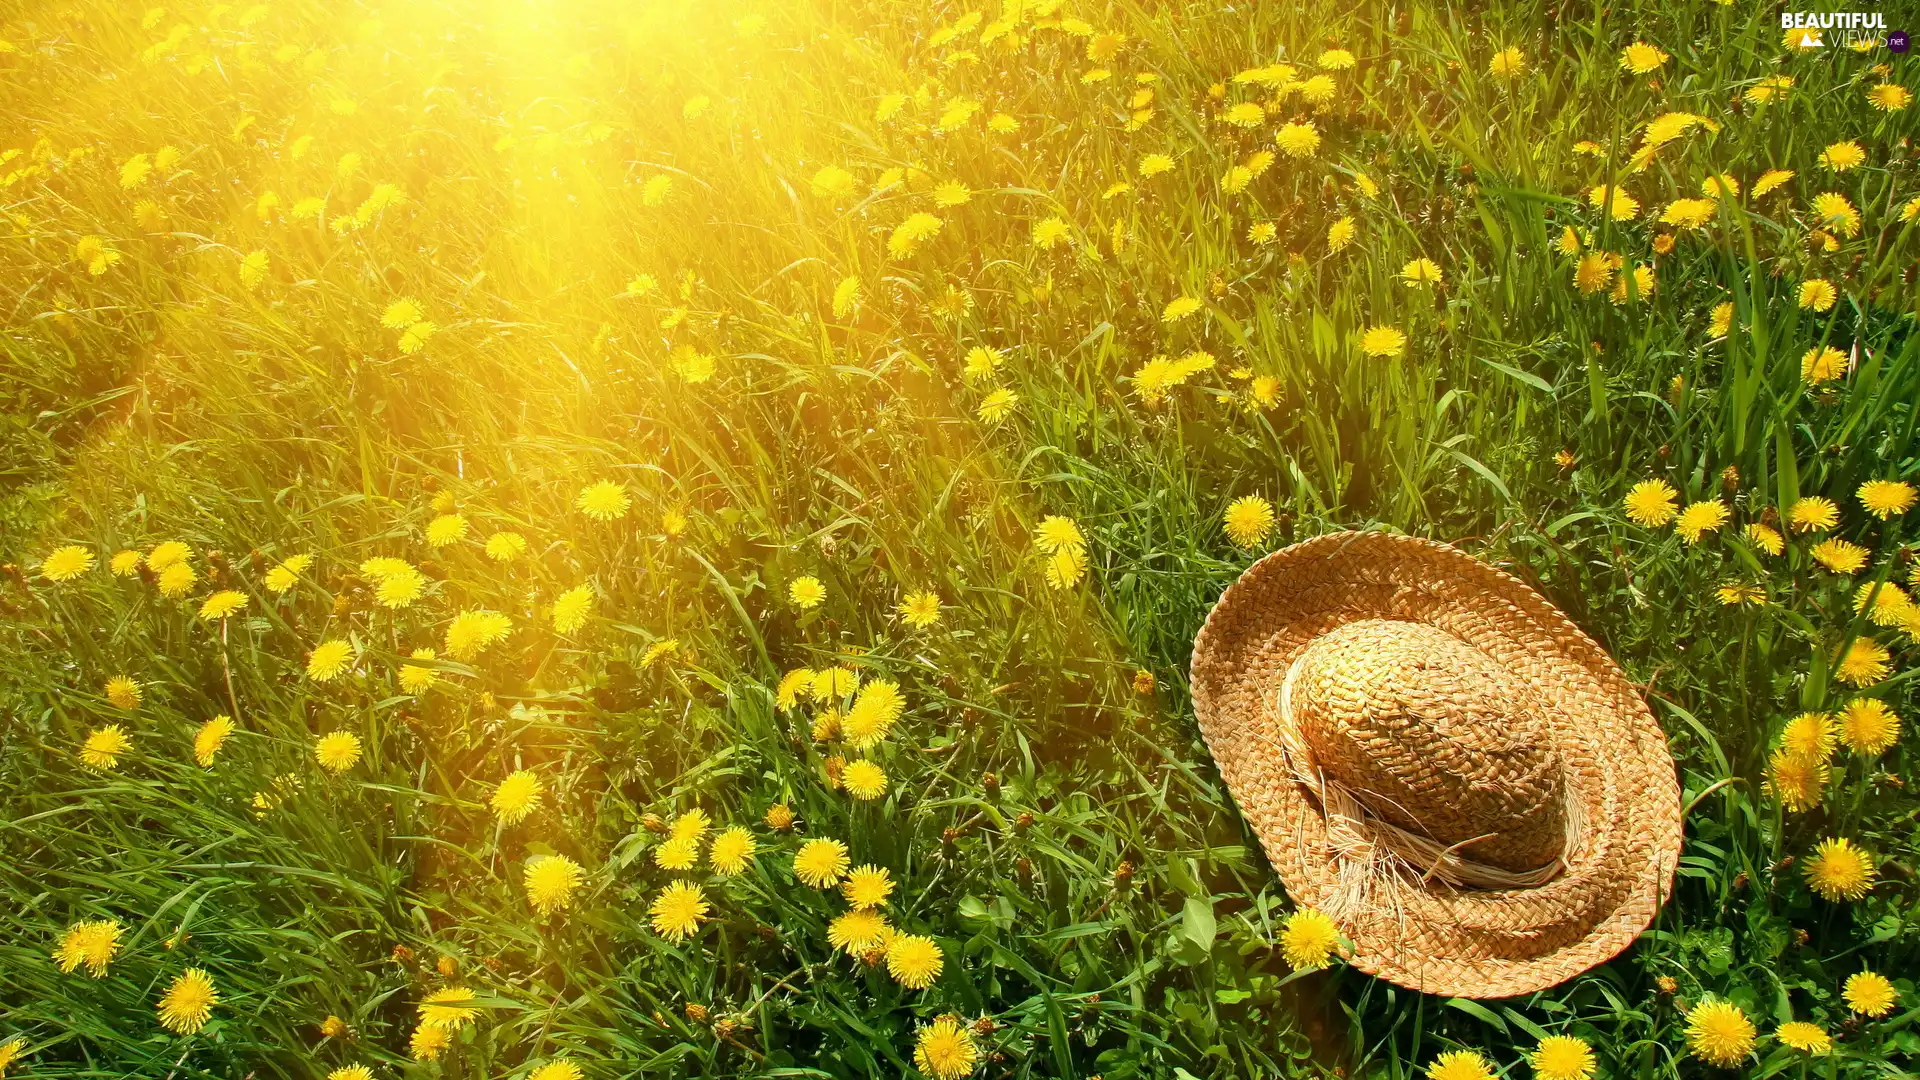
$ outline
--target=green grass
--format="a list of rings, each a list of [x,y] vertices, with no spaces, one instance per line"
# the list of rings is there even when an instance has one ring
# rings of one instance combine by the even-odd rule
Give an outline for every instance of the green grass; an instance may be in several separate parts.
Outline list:
[[[1892,672],[1867,691],[1913,719],[1914,635],[1854,617],[1856,582],[1909,580],[1908,524],[1869,518],[1853,496],[1866,479],[1915,479],[1920,336],[1915,334],[1912,115],[1869,104],[1877,62],[1911,85],[1910,59],[1783,48],[1772,10],[1710,4],[1084,5],[1062,12],[1126,40],[1112,60],[1029,9],[1018,46],[932,39],[967,9],[883,4],[324,3],[141,10],[82,0],[0,14],[0,192],[5,315],[0,367],[0,557],[22,568],[0,587],[0,1039],[25,1036],[27,1076],[314,1077],[360,1062],[380,1076],[512,1077],[565,1053],[592,1078],[910,1074],[914,1031],[943,1012],[990,1019],[979,1076],[1416,1076],[1444,1049],[1477,1048],[1514,1077],[1545,1032],[1589,1038],[1607,1077],[1713,1075],[1686,1051],[1684,1007],[1712,994],[1740,1003],[1765,1035],[1789,1018],[1825,1024],[1839,1048],[1812,1061],[1763,1037],[1747,1075],[1901,1076],[1914,1053],[1919,813],[1905,744],[1870,759],[1841,751],[1819,809],[1787,814],[1761,781],[1785,719],[1853,699],[1832,668],[1855,635],[1890,647]],[[1289,904],[1209,760],[1184,691],[1190,641],[1218,593],[1261,551],[1342,527],[1396,529],[1455,542],[1535,583],[1640,679],[1675,751],[1690,812],[1677,896],[1624,958],[1537,996],[1487,1004],[1424,997],[1343,969],[1296,976],[1273,947]],[[836,836],[899,880],[892,922],[941,942],[943,976],[916,992],[826,946],[841,900],[794,883],[790,853],[801,836]],[[892,787],[869,805],[830,788],[810,709],[775,707],[783,672],[840,663],[901,683],[910,709],[876,754]],[[760,839],[751,871],[705,882],[714,918],[685,944],[653,933],[646,907],[667,881],[648,820],[697,808]],[[1737,533],[1807,494],[1830,497],[1871,563],[1853,579],[1818,568],[1803,537],[1768,558]],[[1224,105],[1266,97],[1231,77],[1282,60],[1308,74],[1332,44],[1359,58],[1321,110],[1292,97],[1250,130],[1221,124]],[[1625,490],[1649,476],[1732,506],[1733,524],[1695,545],[1624,519]],[[407,1059],[418,999],[447,984],[473,987],[487,1007],[438,1064]],[[1581,295],[1557,242],[1569,224],[1594,248],[1658,267],[1652,296]],[[1801,867],[1824,837],[1852,837],[1881,862],[1874,891],[1853,904],[1815,898]],[[204,1032],[180,1038],[155,1023],[154,1000],[185,965],[210,970],[223,998]],[[182,600],[102,564],[168,539],[190,544],[201,579]],[[61,973],[49,958],[71,923],[117,918],[124,945],[104,979]],[[1050,590],[1031,533],[1047,514],[1077,520],[1090,546],[1086,581]],[[520,883],[525,861],[552,852],[580,861],[588,880],[563,916],[537,918]],[[1227,195],[1219,179],[1289,120],[1313,118],[1324,142]],[[1725,171],[1744,193],[1656,256],[1661,210]],[[476,607],[509,614],[515,633],[469,663],[444,658],[446,621]],[[1149,406],[1131,379],[1151,357],[1204,349],[1219,363]],[[392,612],[355,568],[377,554],[420,565],[428,595]],[[494,784],[524,767],[548,788],[531,820],[502,828],[486,806]],[[1885,1019],[1850,1017],[1838,988],[1866,967],[1894,977],[1903,998]],[[1280,524],[1257,552],[1230,545],[1220,515],[1247,494],[1271,500]],[[1859,209],[1864,227],[1821,251],[1809,200],[1831,190]],[[1712,118],[1630,173],[1646,122],[1674,110]],[[629,485],[633,514],[600,524],[572,509],[577,491],[601,478]],[[312,739],[342,728],[362,737],[366,757],[338,778],[314,765]],[[77,758],[89,730],[120,722],[134,747],[108,772]],[[409,354],[381,313],[412,296],[439,331]],[[241,727],[210,770],[192,763],[194,729],[223,712]],[[350,677],[308,680],[306,653],[328,638],[356,644]],[[394,671],[419,646],[442,648],[436,689],[403,694]],[[927,587],[946,603],[939,626],[914,632],[892,614],[903,593]],[[42,558],[76,542],[103,565],[65,585],[37,576]],[[1809,388],[1800,356],[1829,343],[1858,359],[1844,379]],[[586,629],[554,632],[553,597],[584,582],[597,598]],[[892,228],[919,210],[946,223],[909,258],[888,257]],[[1606,221],[1584,194],[1611,182],[1643,203],[1635,221]],[[471,520],[467,541],[427,548],[438,498]],[[1409,335],[1404,357],[1364,358],[1355,339],[1380,323]],[[1672,54],[1653,77],[1622,72],[1619,50],[1641,38]],[[264,570],[296,552],[317,560],[290,593],[265,591]],[[194,616],[216,584],[250,597],[224,628]],[[527,557],[496,564],[479,545],[495,529],[525,534]],[[1728,581],[1764,583],[1767,605],[1727,608],[1712,593]],[[122,164],[166,146],[180,159],[126,188]],[[146,689],[132,714],[109,705],[102,683],[125,673]],[[1445,270],[1442,288],[1408,288],[1400,268],[1423,255]],[[786,588],[804,574],[826,583],[824,606],[797,612]],[[407,200],[334,231],[383,182]],[[955,97],[985,105],[958,131],[928,130]],[[1836,175],[1817,156],[1857,138],[1866,163]],[[1518,80],[1489,75],[1488,58],[1512,44],[1529,62]],[[1795,305],[1808,278],[1839,286],[1826,314]],[[1136,75],[1154,75],[1152,115],[1128,130]],[[91,235],[120,256],[96,276],[74,255]],[[859,309],[836,317],[830,298],[848,274],[863,281]],[[710,381],[680,375],[677,346],[715,357]],[[1006,352],[991,378],[962,374],[975,345]],[[850,196],[811,190],[823,165],[855,174]],[[1259,408],[1237,368],[1278,380],[1278,402]],[[996,386],[1020,397],[997,425],[975,415]],[[1073,242],[1039,250],[1032,224],[1057,215]],[[1764,107],[1741,94],[1780,73],[1794,90]],[[972,202],[936,209],[930,189],[958,179]],[[776,801],[801,819],[791,834],[758,823]],[[1330,254],[1327,228],[1348,215],[1358,239]],[[1766,168],[1796,171],[1776,193],[1749,194]],[[1163,305],[1184,294],[1205,310],[1165,324]],[[1710,337],[1711,309],[1726,301],[1737,330]],[[1142,179],[1140,157],[1165,152],[1175,169]]]

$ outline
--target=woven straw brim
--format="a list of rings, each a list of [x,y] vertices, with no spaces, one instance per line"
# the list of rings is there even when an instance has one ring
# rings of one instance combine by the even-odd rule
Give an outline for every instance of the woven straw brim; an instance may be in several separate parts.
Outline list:
[[[1412,989],[1440,995],[1486,998],[1520,995],[1555,985],[1617,955],[1649,925],[1670,890],[1681,844],[1681,806],[1672,758],[1658,723],[1614,661],[1558,610],[1524,583],[1445,544],[1382,533],[1339,533],[1304,542],[1262,558],[1225,592],[1196,639],[1191,665],[1192,692],[1199,725],[1226,783],[1294,901],[1328,910],[1353,944],[1352,966]],[[1544,702],[1549,735],[1564,770],[1582,832],[1561,874],[1534,888],[1503,890],[1458,888],[1398,872],[1372,883],[1365,905],[1353,906],[1322,808],[1285,762],[1271,701],[1275,687],[1306,645],[1333,628],[1361,619],[1401,620],[1434,626],[1455,636],[1529,684]]]

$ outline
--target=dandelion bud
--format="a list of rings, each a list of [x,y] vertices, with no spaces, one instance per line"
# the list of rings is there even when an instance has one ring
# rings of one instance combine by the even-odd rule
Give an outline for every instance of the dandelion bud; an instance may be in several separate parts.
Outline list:
[[[403,944],[394,946],[391,955],[391,961],[402,964],[411,963],[414,955],[412,950]]]
[[[1016,873],[1022,881],[1029,881],[1032,876],[1032,861],[1028,858],[1023,856],[1016,859],[1015,865]]]
[[[990,771],[983,774],[981,780],[982,787],[989,798],[997,798],[1000,790],[1000,781],[996,773]]]
[[[687,1019],[696,1023],[703,1023],[707,1021],[709,1014],[705,1006],[694,1002],[688,1002],[684,1007],[684,1012]]]
[[[1113,885],[1118,890],[1124,890],[1130,887],[1135,871],[1133,864],[1128,860],[1122,860],[1116,868],[1113,874]]]
[[[454,957],[442,955],[436,962],[436,969],[441,976],[451,978],[458,972],[458,962]]]
[[[643,815],[641,822],[644,828],[656,834],[667,834],[670,828],[660,814],[648,812]]]
[[[1016,832],[1023,833],[1030,829],[1035,820],[1032,814],[1028,812],[1022,812],[1015,818],[1015,828]]]
[[[1134,673],[1132,685],[1135,693],[1144,696],[1153,694],[1156,686],[1155,678],[1151,672],[1144,669],[1139,669]]]
[[[996,1032],[999,1026],[991,1017],[982,1016],[973,1023],[972,1028],[976,1035],[989,1036]]]
[[[1737,466],[1729,464],[1721,473],[1721,480],[1724,492],[1730,498],[1737,493],[1740,483],[1740,474]]]
[[[1677,981],[1672,976],[1662,975],[1657,978],[1656,985],[1661,994],[1669,996],[1676,994],[1679,988]]]

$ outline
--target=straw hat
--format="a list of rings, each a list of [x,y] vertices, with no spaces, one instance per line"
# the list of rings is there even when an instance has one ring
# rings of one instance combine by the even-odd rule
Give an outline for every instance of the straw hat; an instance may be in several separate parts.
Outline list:
[[[1262,558],[1225,592],[1196,639],[1190,673],[1197,720],[1224,778],[1292,898],[1329,914],[1353,944],[1352,966],[1421,992],[1477,998],[1515,996],[1552,986],[1616,955],[1647,927],[1670,890],[1681,843],[1681,808],[1673,763],[1658,723],[1613,660],[1557,609],[1520,581],[1444,544],[1404,536],[1348,532],[1303,542]]]

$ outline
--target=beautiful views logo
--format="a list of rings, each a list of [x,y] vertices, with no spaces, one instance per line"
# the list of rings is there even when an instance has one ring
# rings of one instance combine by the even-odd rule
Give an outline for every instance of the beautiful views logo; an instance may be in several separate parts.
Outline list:
[[[1820,48],[1830,44],[1856,46],[1863,42],[1872,45],[1885,44],[1887,39],[1885,15],[1877,12],[1782,12],[1781,28],[1798,35],[1792,42],[1798,48]],[[1830,33],[1834,40],[1828,41]]]

